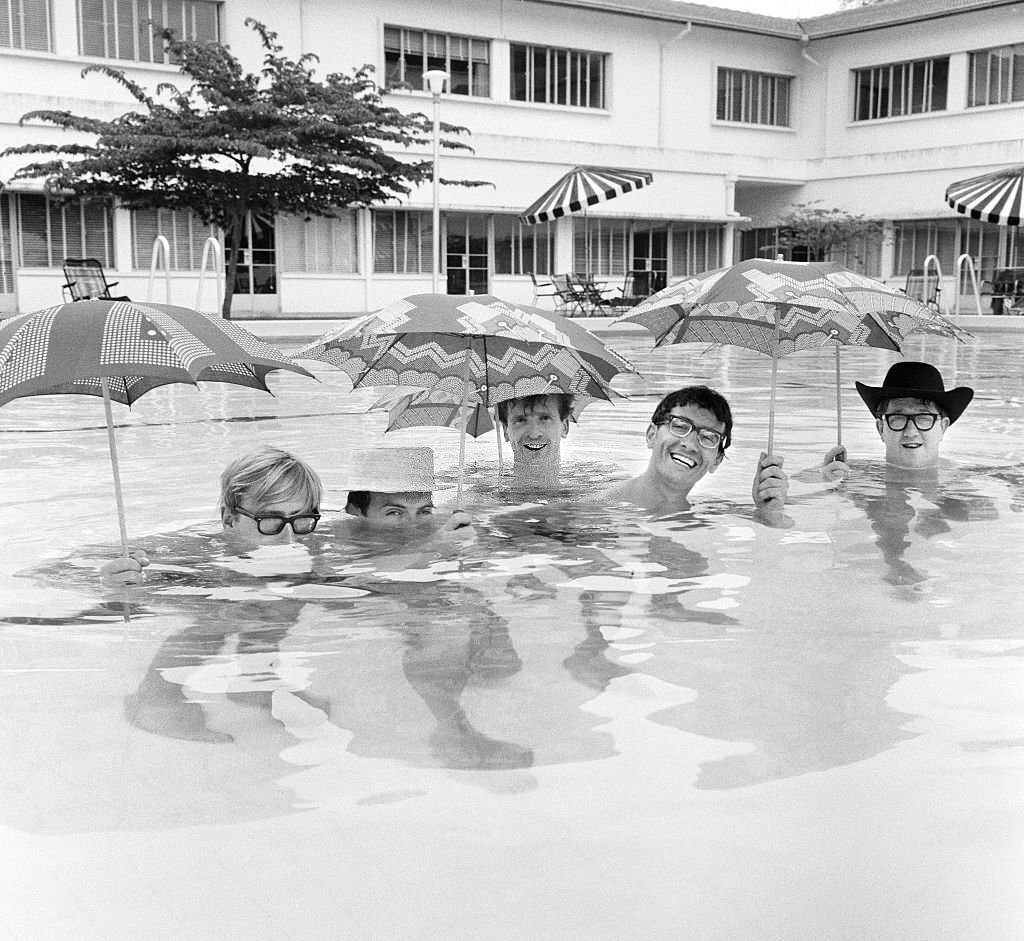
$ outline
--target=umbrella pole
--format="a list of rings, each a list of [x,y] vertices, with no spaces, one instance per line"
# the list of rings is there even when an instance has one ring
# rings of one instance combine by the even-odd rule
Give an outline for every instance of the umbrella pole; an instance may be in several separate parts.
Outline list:
[[[470,365],[469,352],[467,351],[465,364],[463,390],[460,411],[460,438],[459,461],[457,484],[456,509],[462,509],[466,437],[468,418],[467,409],[470,374]]]
[[[769,416],[769,424],[767,452],[772,453],[773,446],[776,390],[776,385],[778,358],[778,355],[773,355],[772,362]]]
[[[493,420],[495,428],[497,441],[498,473],[500,477],[503,473],[503,448],[501,439],[502,437],[502,428],[498,416],[497,410],[495,407]]]
[[[842,410],[841,387],[840,352],[840,347],[836,344],[835,351],[836,394],[837,422],[837,446],[842,446]]]
[[[124,557],[129,557],[129,550],[125,519],[125,513],[122,492],[117,451],[115,438],[109,386],[106,378],[101,376],[100,381],[104,404],[109,448],[113,475],[121,543]]]

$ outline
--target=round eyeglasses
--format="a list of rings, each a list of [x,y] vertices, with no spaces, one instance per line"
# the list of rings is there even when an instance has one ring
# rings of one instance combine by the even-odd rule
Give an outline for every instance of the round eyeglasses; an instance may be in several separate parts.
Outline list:
[[[723,433],[707,428],[699,428],[687,419],[675,416],[671,416],[659,424],[666,425],[669,431],[675,436],[682,439],[687,437],[696,430],[697,442],[706,449],[714,449],[719,447],[724,437]]]
[[[912,421],[915,427],[922,432],[931,430],[940,416],[935,413],[918,413],[914,414],[888,413],[882,416],[888,427],[894,431],[902,431],[906,429],[908,422]]]
[[[295,535],[301,536],[310,534],[314,531],[321,517],[318,512],[298,514],[293,516],[285,516],[277,514],[255,514],[238,507],[235,512],[253,520],[260,535],[275,536],[282,532],[286,525],[290,525]]]

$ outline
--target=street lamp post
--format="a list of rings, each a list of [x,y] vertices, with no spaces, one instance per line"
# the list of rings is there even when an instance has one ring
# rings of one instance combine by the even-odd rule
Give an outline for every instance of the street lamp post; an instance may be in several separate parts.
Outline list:
[[[439,183],[439,171],[438,167],[440,132],[440,98],[449,76],[446,71],[433,69],[424,73],[424,79],[433,98],[433,154],[432,177],[433,186],[432,213],[432,293],[439,294],[440,248]]]

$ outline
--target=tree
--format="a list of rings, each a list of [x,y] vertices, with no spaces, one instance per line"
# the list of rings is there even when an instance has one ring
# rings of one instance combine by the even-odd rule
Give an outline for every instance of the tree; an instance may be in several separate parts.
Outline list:
[[[283,56],[275,33],[251,18],[245,24],[259,34],[265,54],[259,74],[247,73],[225,45],[176,39],[170,30],[160,30],[168,55],[193,82],[184,92],[171,83],[160,83],[152,96],[121,70],[103,65],[88,66],[82,73],[99,72],[122,85],[141,106],[109,121],[52,109],[26,113],[20,121],[39,120],[64,129],[95,135],[95,143],[31,144],[6,149],[3,154],[45,154],[54,158],[20,167],[13,179],[45,177],[49,191],[70,198],[114,197],[126,208],[187,210],[224,231],[228,244],[224,317],[229,317],[244,226],[249,211],[331,217],[344,207],[369,205],[402,195],[432,175],[430,160],[405,162],[386,152],[431,143],[434,124],[422,113],[405,114],[383,104],[382,91],[372,79],[372,66],[363,66],[350,74],[330,73],[320,82],[314,75],[315,54],[305,54],[296,61]],[[450,137],[467,129],[443,123],[441,145],[449,149],[471,149]],[[272,169],[258,173],[268,160]]]
[[[817,207],[816,202],[795,204],[782,215],[777,222],[778,236],[773,251],[800,249],[806,252],[808,261],[826,261],[834,250],[841,249],[852,252],[862,261],[857,252],[882,242],[886,233],[882,222],[836,208],[826,209]]]

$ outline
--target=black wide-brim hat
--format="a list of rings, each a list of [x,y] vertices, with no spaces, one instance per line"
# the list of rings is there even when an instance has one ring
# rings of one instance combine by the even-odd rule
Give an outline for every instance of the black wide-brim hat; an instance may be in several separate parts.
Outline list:
[[[914,398],[935,402],[947,415],[951,424],[957,420],[973,398],[974,390],[968,387],[957,387],[946,391],[940,372],[933,366],[922,362],[905,361],[896,363],[889,369],[881,387],[873,387],[857,381],[855,385],[859,394],[871,412],[876,418],[878,405],[894,398]]]

